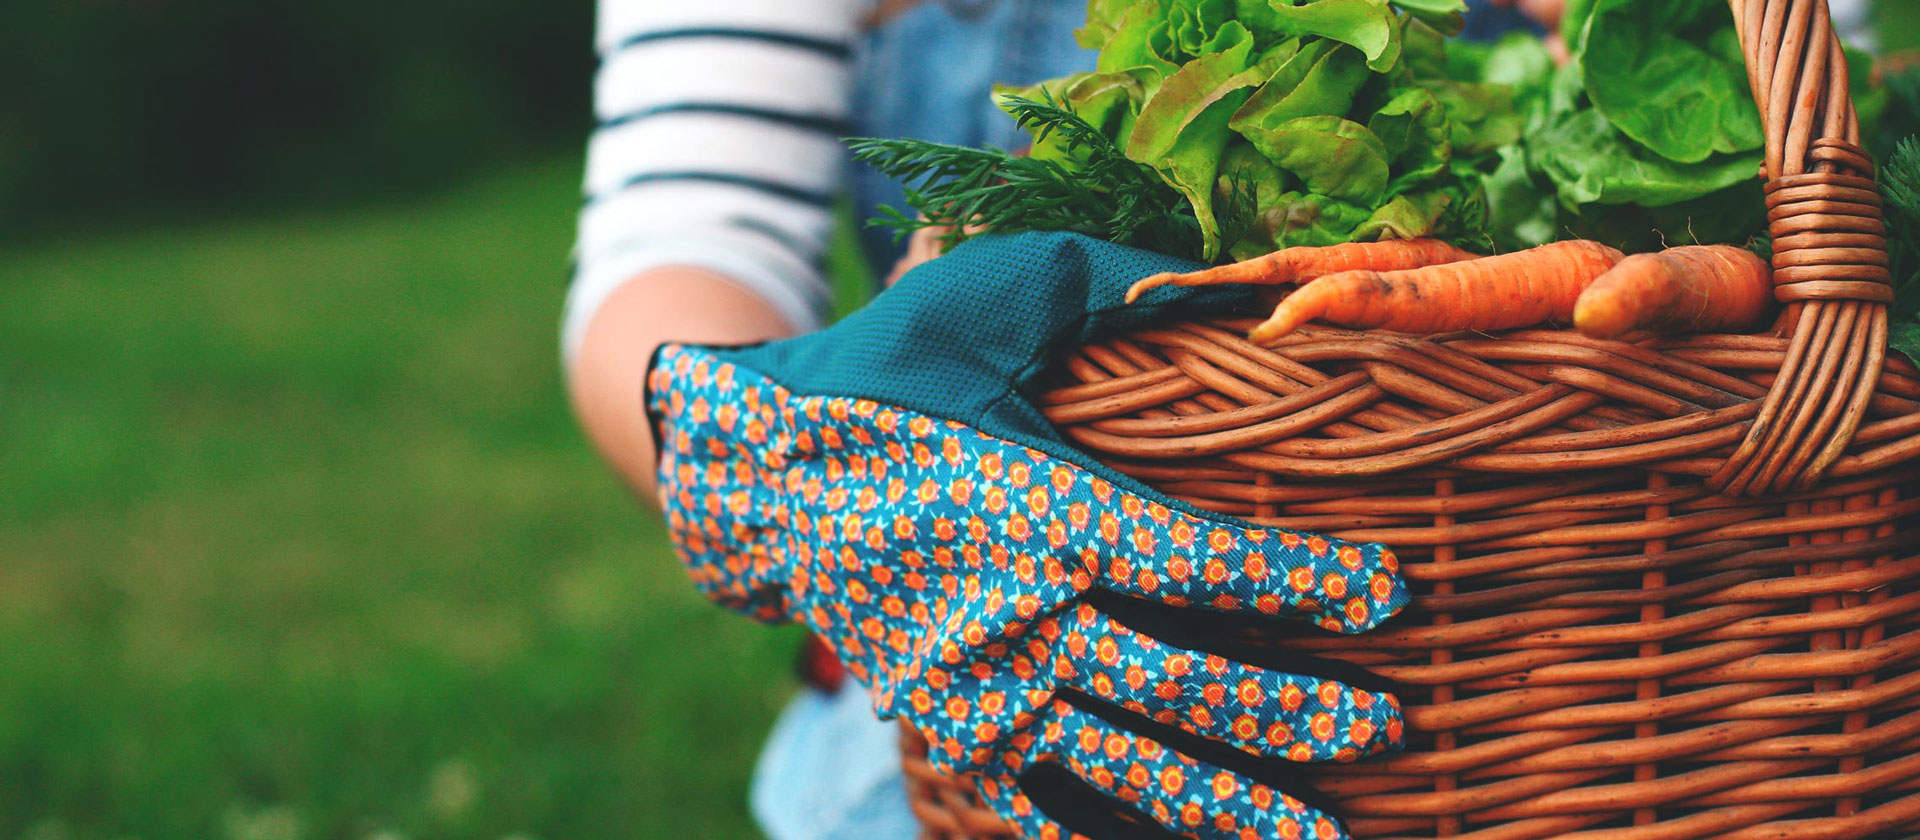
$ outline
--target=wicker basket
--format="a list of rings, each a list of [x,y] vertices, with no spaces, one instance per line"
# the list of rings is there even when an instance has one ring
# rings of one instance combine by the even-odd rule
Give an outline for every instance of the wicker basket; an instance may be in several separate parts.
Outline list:
[[[1393,545],[1417,594],[1409,613],[1372,635],[1287,642],[1366,665],[1407,685],[1408,751],[1327,770],[1318,780],[1358,837],[1623,840],[1920,837],[1920,414],[1920,369],[1886,353],[1888,282],[1880,206],[1824,0],[1732,0],[1768,137],[1767,191],[1782,319],[1773,335],[1710,335],[1621,343],[1544,330],[1419,338],[1308,327],[1271,349],[1241,339],[1252,321],[1170,325],[1078,351],[1063,364],[1071,382],[1041,398],[1052,420],[1082,447],[1177,498],[1253,521]],[[933,771],[918,736],[904,737],[910,796],[931,838],[1012,837],[964,783]]]

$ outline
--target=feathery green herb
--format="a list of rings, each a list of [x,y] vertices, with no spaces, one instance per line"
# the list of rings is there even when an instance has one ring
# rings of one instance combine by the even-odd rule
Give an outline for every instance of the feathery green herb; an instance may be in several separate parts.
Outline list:
[[[1056,103],[1009,96],[1003,104],[1021,126],[1041,138],[1055,136],[1085,163],[1073,173],[1051,160],[1020,156],[996,148],[981,149],[907,139],[850,139],[853,157],[904,183],[907,203],[920,214],[917,218],[890,206],[870,224],[893,228],[903,235],[925,227],[947,227],[943,240],[950,246],[967,238],[969,225],[1006,233],[1025,230],[1070,231],[1173,255],[1199,259],[1203,242],[1191,204],[1153,169],[1130,159],[1101,131]]]

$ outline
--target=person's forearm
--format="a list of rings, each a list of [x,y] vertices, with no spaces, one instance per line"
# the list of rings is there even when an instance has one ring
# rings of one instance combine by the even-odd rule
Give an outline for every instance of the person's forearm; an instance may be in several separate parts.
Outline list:
[[[580,423],[617,474],[643,499],[654,501],[654,451],[642,401],[646,370],[653,351],[662,343],[674,341],[715,344],[748,343],[793,335],[794,327],[761,297],[712,272],[703,269],[670,267],[651,270],[613,292],[594,312],[570,369],[570,395]]]

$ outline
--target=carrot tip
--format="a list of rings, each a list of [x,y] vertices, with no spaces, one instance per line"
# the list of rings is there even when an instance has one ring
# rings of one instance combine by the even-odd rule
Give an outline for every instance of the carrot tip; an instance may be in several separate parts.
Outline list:
[[[1261,346],[1267,346],[1291,333],[1294,329],[1276,320],[1269,320],[1254,327],[1248,334],[1249,342]]]
[[[1587,337],[1599,339],[1613,339],[1627,332],[1633,327],[1632,307],[1628,301],[1622,300],[1617,289],[1594,285],[1590,285],[1576,300],[1573,316],[1573,324],[1576,330]]]
[[[1125,295],[1125,302],[1130,304],[1135,302],[1142,294],[1153,289],[1178,281],[1179,275],[1171,273],[1161,273],[1150,276],[1138,281],[1129,288]]]
[[[1594,318],[1581,319],[1577,313],[1574,324],[1576,330],[1589,338],[1602,339],[1613,339],[1624,331],[1615,324],[1608,324]]]

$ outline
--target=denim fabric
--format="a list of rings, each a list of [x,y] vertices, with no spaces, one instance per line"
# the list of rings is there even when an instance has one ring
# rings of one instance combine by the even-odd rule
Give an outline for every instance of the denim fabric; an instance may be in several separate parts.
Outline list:
[[[870,34],[857,62],[853,112],[857,134],[874,137],[908,137],[958,145],[1019,149],[1029,144],[1026,135],[992,103],[989,94],[995,84],[1023,85],[1094,68],[1095,53],[1078,48],[1071,33],[1085,21],[1086,0],[926,0]],[[880,204],[907,210],[900,186],[865,165],[855,165],[851,182],[857,219],[871,219]],[[904,249],[886,229],[862,228],[861,238],[867,257],[882,275]]]
[[[777,720],[757,764],[750,800],[753,815],[772,840],[907,840],[916,836],[919,827],[907,803],[897,743],[900,732],[897,724],[876,719],[866,692],[850,681],[834,695],[807,688],[789,704]]]
[[[1519,30],[1541,35],[1545,35],[1545,28],[1511,5],[1496,5],[1488,0],[1468,0],[1469,12],[1461,37],[1470,40],[1494,40],[1511,31]]]

